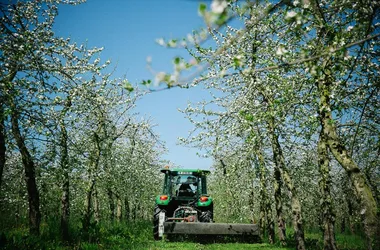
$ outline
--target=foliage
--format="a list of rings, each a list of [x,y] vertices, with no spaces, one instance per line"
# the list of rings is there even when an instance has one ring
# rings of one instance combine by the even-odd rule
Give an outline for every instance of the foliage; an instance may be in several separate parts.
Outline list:
[[[211,96],[211,100],[191,103],[181,111],[195,127],[188,137],[179,139],[182,144],[206,150],[206,156],[214,159],[213,174],[210,179],[210,191],[215,201],[215,218],[217,222],[259,222],[263,231],[281,211],[289,228],[297,193],[299,200],[299,224],[302,224],[301,207],[307,231],[315,231],[322,225],[321,204],[334,204],[329,213],[342,232],[350,231],[356,235],[337,235],[337,246],[342,249],[364,249],[360,235],[365,229],[369,239],[373,236],[373,216],[380,202],[379,181],[379,61],[377,50],[379,46],[378,2],[332,1],[236,1],[214,0],[209,7],[200,3],[199,12],[207,26],[184,39],[156,40],[161,46],[186,48],[193,59],[188,61],[178,57],[173,59],[174,73],[161,72],[155,75],[155,80],[144,80],[144,85],[165,83],[167,88],[201,85]],[[154,195],[159,192],[160,181],[156,174],[164,162],[160,157],[166,149],[155,132],[153,122],[133,112],[136,102],[146,94],[124,77],[114,79],[109,60],[104,62],[100,57],[101,48],[89,48],[53,34],[52,28],[60,4],[77,4],[83,1],[20,1],[15,4],[1,4],[0,71],[0,118],[5,132],[6,158],[2,165],[0,223],[2,244],[6,240],[5,249],[79,248],[84,249],[110,248],[119,249],[135,248],[218,249],[222,246],[185,243],[152,242],[149,221]],[[327,177],[318,173],[317,143],[323,134],[328,137]],[[36,223],[41,235],[29,235],[25,227],[30,209],[41,210],[42,224]],[[306,235],[306,248],[321,249],[325,243],[320,234]],[[293,237],[297,234],[288,229],[286,243],[290,246],[297,245]],[[281,178],[276,178],[279,151],[282,157]],[[64,225],[63,220],[69,225],[69,238],[61,240]],[[273,249],[281,247],[277,245],[260,244],[249,247]],[[227,244],[226,249],[248,248],[243,244]],[[326,185],[331,192],[331,199],[322,190]],[[30,191],[31,184],[37,192]],[[363,216],[364,226],[359,224]]]
[[[338,220],[344,229],[347,212],[351,225],[359,211],[353,212],[353,204],[365,212],[363,225],[368,237],[369,248],[376,235],[378,187],[373,181],[378,177],[361,174],[368,166],[377,173],[373,157],[378,157],[378,150],[373,148],[368,152],[365,147],[378,144],[379,125],[374,110],[378,108],[379,89],[376,83],[378,64],[378,55],[375,51],[378,44],[378,3],[362,4],[346,1],[342,4],[334,1],[280,1],[276,3],[266,1],[238,3],[233,1],[213,1],[225,4],[223,12],[241,21],[230,25],[229,18],[225,19],[222,26],[209,26],[204,41],[195,40],[193,47],[187,46],[188,51],[197,63],[192,69],[198,71],[189,78],[178,78],[183,70],[178,70],[159,81],[172,86],[186,87],[200,85],[211,92],[211,100],[190,104],[182,111],[195,127],[188,137],[180,139],[182,143],[206,150],[215,161],[214,167],[217,173],[215,190],[222,196],[230,198],[232,202],[222,209],[228,214],[230,208],[236,209],[237,214],[246,218],[250,215],[249,211],[237,211],[243,207],[240,203],[249,204],[251,184],[259,181],[253,174],[251,182],[241,181],[241,175],[246,176],[246,164],[251,164],[251,168],[255,168],[254,159],[263,153],[268,173],[273,173],[272,165],[277,165],[276,156],[282,151],[286,166],[281,174],[281,178],[290,191],[289,197],[282,197],[294,208],[295,193],[300,193],[301,206],[306,208],[306,226],[313,228],[322,223],[320,204],[332,204],[336,206]],[[329,169],[326,176],[319,175],[316,146],[320,131],[327,138],[329,154],[337,160],[330,163],[333,181],[328,180]],[[344,183],[347,187],[341,185],[342,172],[336,167],[338,163],[349,176],[351,184]],[[350,188],[355,188],[356,202],[341,195]],[[274,136],[282,149],[276,151],[272,144]],[[331,198],[322,192],[330,189],[335,192]],[[334,222],[335,214],[331,206],[328,212]],[[227,175],[230,171],[238,173],[234,179]],[[237,192],[230,192],[228,186],[231,182]],[[358,133],[362,133],[364,143],[359,142]],[[260,210],[251,210],[257,219]],[[210,39],[207,46],[202,46],[202,42]],[[200,11],[203,16],[205,8],[201,6]],[[174,76],[177,81],[166,81]],[[344,199],[350,200],[347,208]],[[228,164],[219,164],[223,160]]]
[[[61,234],[71,217],[77,219],[82,216],[81,237],[95,242],[100,229],[99,222],[106,219],[131,221],[150,218],[149,212],[153,199],[152,192],[159,187],[156,175],[163,162],[160,158],[166,148],[154,131],[154,124],[148,119],[141,117],[133,111],[136,101],[145,94],[137,88],[133,89],[126,78],[113,78],[109,68],[110,60],[102,62],[99,54],[104,48],[88,48],[86,44],[79,45],[68,38],[57,37],[52,30],[55,18],[60,4],[78,4],[83,1],[20,1],[15,4],[1,4],[1,33],[0,62],[1,116],[6,131],[12,131],[5,136],[6,158],[4,164],[4,183],[1,187],[1,212],[0,227],[4,229],[10,229],[23,223],[29,211],[35,210],[34,232],[45,234],[52,228],[48,218],[61,217],[61,229],[48,234]],[[27,193],[23,183],[22,174],[28,184]],[[67,237],[63,236],[63,241],[68,241]],[[40,226],[40,213],[43,219]]]

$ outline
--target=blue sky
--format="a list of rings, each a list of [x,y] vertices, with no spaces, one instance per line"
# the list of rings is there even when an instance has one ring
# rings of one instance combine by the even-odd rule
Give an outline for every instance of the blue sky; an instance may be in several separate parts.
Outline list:
[[[158,71],[171,71],[172,67],[171,61],[174,56],[182,56],[186,58],[187,52],[183,50],[162,48],[154,42],[156,38],[179,38],[184,37],[193,30],[202,27],[203,23],[197,12],[199,2],[194,0],[88,0],[84,4],[73,6],[60,6],[54,29],[57,36],[70,37],[73,42],[82,43],[87,42],[88,46],[104,47],[101,57],[105,61],[109,58],[112,62],[112,66],[116,66],[115,78],[126,75],[130,82],[136,83],[148,79],[153,79],[152,75],[146,68],[146,58],[151,55],[153,68]],[[198,87],[191,89],[182,89],[176,88],[159,92],[155,92],[143,97],[137,104],[137,111],[142,115],[149,117],[158,125],[155,129],[170,151],[164,158],[186,168],[196,168],[209,169],[213,160],[201,158],[196,155],[199,150],[177,145],[177,136],[185,137],[192,128],[191,123],[182,114],[178,112],[178,108],[183,109],[187,106],[188,101],[198,101],[208,97],[208,92]]]

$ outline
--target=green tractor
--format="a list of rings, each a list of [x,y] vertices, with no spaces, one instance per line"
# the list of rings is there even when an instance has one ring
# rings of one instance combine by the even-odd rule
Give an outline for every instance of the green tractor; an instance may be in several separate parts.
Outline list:
[[[251,224],[214,223],[213,216],[213,198],[207,194],[207,175],[211,172],[207,170],[191,169],[170,169],[166,167],[160,171],[165,174],[163,192],[156,197],[153,219],[153,235],[155,240],[161,240],[164,234],[169,235],[251,235],[258,236],[258,229],[257,225]]]

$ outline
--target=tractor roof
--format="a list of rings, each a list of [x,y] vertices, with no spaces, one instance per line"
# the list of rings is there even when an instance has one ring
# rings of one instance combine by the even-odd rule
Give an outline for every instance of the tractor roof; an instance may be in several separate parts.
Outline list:
[[[170,169],[167,167],[164,168],[160,170],[162,171],[160,172],[164,173],[168,173],[172,175],[184,174],[191,175],[202,175],[210,173],[210,171],[209,170],[193,169],[182,169],[178,168]]]

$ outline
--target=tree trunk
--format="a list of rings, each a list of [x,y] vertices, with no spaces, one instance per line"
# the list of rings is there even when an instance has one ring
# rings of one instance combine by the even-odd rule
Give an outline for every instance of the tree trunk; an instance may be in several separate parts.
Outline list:
[[[0,189],[1,191],[2,181],[3,172],[5,165],[6,159],[5,155],[6,151],[5,136],[5,117],[3,104],[1,102],[0,107]]]
[[[60,144],[61,148],[61,166],[63,173],[62,195],[61,200],[61,236],[63,241],[65,242],[69,241],[69,225],[70,203],[70,191],[69,172],[68,149],[67,141],[68,137],[67,132],[63,119],[60,123],[61,131],[61,140]]]
[[[270,244],[274,244],[275,242],[275,231],[274,222],[272,214],[271,213],[268,217],[267,215],[267,228],[268,240]]]
[[[268,203],[266,203],[267,221],[267,228],[268,240],[270,244],[274,244],[275,240],[275,230],[273,217],[272,213],[271,202],[268,202],[271,200],[267,199]]]
[[[260,195],[260,204],[259,221],[259,229],[260,238],[264,238],[265,237],[266,217],[264,201],[262,198],[262,195]],[[254,192],[252,190],[251,192],[251,196],[252,198],[249,200],[253,200],[253,197]],[[249,210],[253,211],[252,209]]]
[[[333,210],[332,197],[330,191],[331,182],[330,171],[330,161],[325,137],[321,132],[318,144],[318,160],[319,170],[321,177],[319,183],[322,196],[321,201],[322,216],[322,220],[324,240],[324,250],[337,250],[334,230],[335,218],[335,214]]]
[[[92,198],[95,187],[96,178],[96,174],[98,169],[100,154],[100,150],[99,139],[98,135],[94,132],[94,140],[95,148],[93,152],[91,152],[89,162],[89,174],[88,172],[89,184],[87,190],[85,204],[85,209],[83,221],[83,230],[86,235],[88,232],[92,214]]]
[[[3,96],[2,94],[0,101],[0,189],[1,191],[2,182],[2,178],[6,160],[5,153],[6,153],[5,134],[5,124],[6,116],[4,111],[4,107],[7,100],[5,95]],[[0,80],[1,85],[4,86],[8,86],[6,85],[13,86],[12,82],[15,77],[16,77],[17,71],[17,67],[12,66],[15,67],[11,70],[10,70],[8,75]],[[10,97],[10,105],[12,109],[16,109],[13,102],[12,97]],[[7,92],[7,88],[2,87],[0,90],[3,94]],[[18,120],[18,116],[16,115],[16,116]]]
[[[125,218],[128,222],[130,219],[130,209],[128,197],[126,196],[124,201],[125,213]]]
[[[341,227],[339,228],[341,228],[340,232],[342,233],[340,234],[344,234],[346,230],[346,219],[343,215],[341,223]]]
[[[114,141],[114,140],[109,141],[111,142],[106,143],[106,147],[103,151],[104,167],[106,174],[109,178],[107,180],[108,182],[107,187],[107,191],[109,210],[109,217],[111,221],[114,221],[115,217],[115,195],[112,190],[114,186],[113,183],[113,179],[109,177],[111,177],[111,169],[109,168],[110,164],[111,154],[112,145]],[[107,131],[104,122],[102,126],[103,128],[104,138],[108,138]]]
[[[347,204],[347,215],[344,215],[348,225],[349,230],[352,235],[356,234],[355,233],[354,220],[355,222],[354,215],[355,210],[354,207],[354,203],[353,198],[355,195],[353,192],[353,190],[349,182],[348,176],[344,176],[344,178],[342,184],[342,188],[345,198],[345,200]]]
[[[301,250],[305,250],[305,244],[303,226],[303,221],[301,209],[301,205],[299,201],[298,196],[288,173],[285,169],[282,174],[284,177],[285,182],[288,189],[291,194],[291,208],[293,216],[293,223],[294,233],[296,244],[296,249]]]
[[[21,134],[18,121],[19,118],[17,109],[14,103],[11,103],[12,114],[11,115],[12,131],[18,147],[20,151],[25,172],[25,177],[28,195],[29,211],[29,230],[31,234],[35,235],[39,235],[39,229],[41,220],[40,205],[39,198],[40,200],[39,194],[36,183],[35,174],[35,166],[32,158],[25,144],[24,139]]]
[[[301,205],[298,198],[296,190],[288,172],[285,166],[285,161],[279,141],[278,136],[275,131],[274,118],[272,118],[268,124],[273,153],[274,160],[275,164],[278,169],[280,173],[281,178],[284,182],[291,195],[291,206],[293,218],[293,223],[294,233],[296,244],[296,249],[305,250],[305,244],[303,226],[303,222],[301,210]]]
[[[137,201],[135,199],[135,203],[133,205],[132,220],[135,221],[137,220],[137,214],[139,209],[139,205]]]
[[[371,168],[376,169],[377,165],[376,162],[371,163],[372,166],[368,166],[364,168],[364,174],[366,177],[367,182],[368,180],[368,184],[372,191],[376,202],[378,206],[380,203],[380,193],[379,184],[377,181],[378,179],[373,176],[377,174],[376,173],[375,171],[371,172]],[[380,158],[380,156],[378,153],[378,157]]]
[[[275,239],[274,238],[275,233],[274,228],[274,223],[272,213],[272,209],[271,205],[272,203],[268,195],[266,185],[267,187],[267,177],[265,165],[265,160],[263,155],[259,147],[256,151],[258,158],[260,166],[260,170],[259,174],[260,178],[260,191],[262,203],[263,208],[262,208],[264,216],[263,218],[260,217],[260,219],[264,219],[266,218],[266,228],[268,236],[268,240],[270,244],[273,244]],[[286,231],[282,232],[284,237],[283,240],[285,240],[285,232]]]
[[[98,224],[100,221],[100,215],[99,202],[98,191],[96,185],[94,188],[94,218],[96,223]]]
[[[254,191],[252,186],[249,195],[248,200],[248,204],[250,213],[251,223],[255,223],[254,212],[254,206],[256,201],[257,203],[257,199],[255,199],[255,196]],[[262,215],[263,209],[261,209],[262,205],[262,201],[260,201],[260,214],[259,221],[260,237],[264,236],[260,234],[264,233],[262,231],[262,230],[265,226],[265,223],[264,225],[261,223],[264,223],[264,219],[262,219],[262,217],[264,218],[265,216],[266,215]],[[253,184],[253,180],[252,178],[252,182]]]
[[[85,209],[83,221],[83,230],[85,234],[87,234],[89,229],[91,219],[92,209],[92,197],[95,183],[94,179],[93,181],[90,181],[90,184],[87,190],[85,204]]]
[[[109,202],[110,216],[110,220],[113,221],[115,217],[115,207],[114,196],[112,191],[111,188],[107,188],[107,194]]]
[[[122,201],[120,197],[120,196],[117,195],[116,197],[117,199],[117,210],[116,217],[119,222],[121,221],[122,217]]]
[[[325,75],[317,81],[317,85],[320,97],[319,110],[320,122],[322,126],[322,130],[323,134],[326,138],[328,147],[335,158],[345,170],[348,174],[349,177],[356,192],[355,193],[361,207],[361,214],[363,217],[363,222],[365,231],[367,238],[367,249],[373,249],[373,245],[375,240],[377,229],[378,220],[377,215],[377,205],[372,192],[370,188],[367,184],[361,170],[360,169],[349,154],[339,137],[333,120],[330,102],[330,87],[332,84],[332,80],[329,75]]]
[[[355,235],[355,228],[354,221],[355,221],[353,217],[354,217],[354,210],[353,206],[354,206],[353,202],[350,197],[347,197],[348,216],[349,228],[351,234],[354,235]]]
[[[283,213],[282,192],[281,193],[282,183],[281,174],[279,169],[276,165],[274,168],[274,193],[276,210],[277,220],[278,232],[278,236],[281,243],[281,245],[285,246],[286,244],[286,226],[284,217]]]

